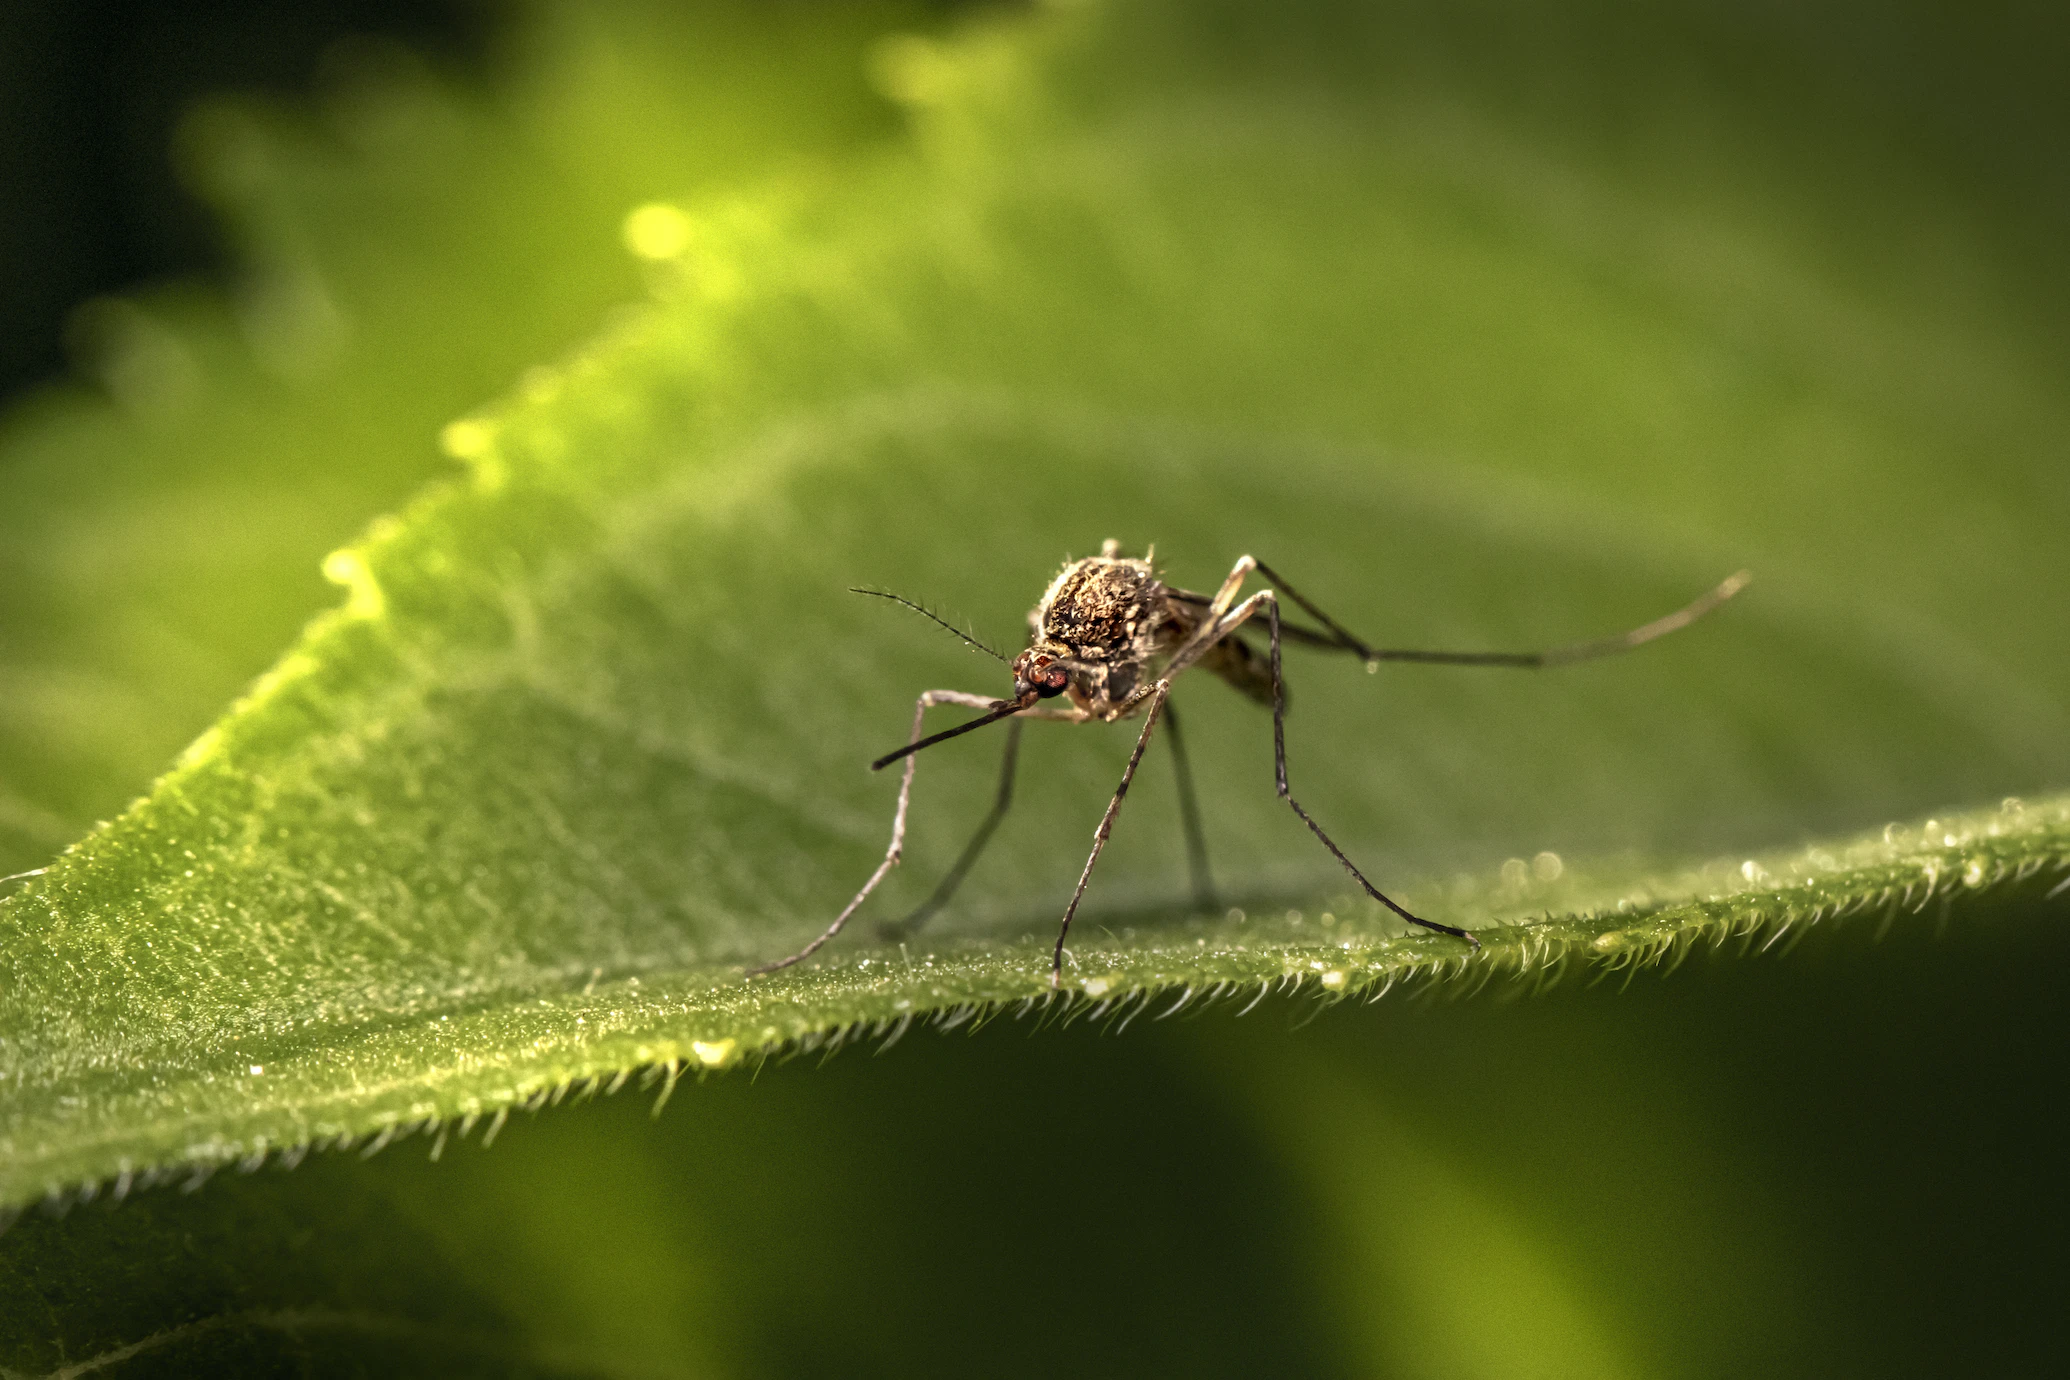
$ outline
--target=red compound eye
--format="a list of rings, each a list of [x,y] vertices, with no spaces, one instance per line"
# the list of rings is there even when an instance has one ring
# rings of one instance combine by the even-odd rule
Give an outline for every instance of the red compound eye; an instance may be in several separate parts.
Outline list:
[[[1067,685],[1069,677],[1066,668],[1060,665],[1050,665],[1037,673],[1036,686],[1039,695],[1044,698],[1051,698],[1063,692]]]

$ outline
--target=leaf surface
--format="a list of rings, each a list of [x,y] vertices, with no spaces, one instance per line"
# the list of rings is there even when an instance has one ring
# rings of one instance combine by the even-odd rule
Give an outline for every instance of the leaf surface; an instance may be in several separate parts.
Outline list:
[[[1045,954],[1132,730],[1030,726],[1014,813],[956,905],[904,947],[871,930],[924,898],[992,797],[999,744],[975,734],[923,758],[905,867],[818,966],[748,983],[740,972],[814,935],[882,856],[896,780],[862,765],[899,742],[920,689],[1003,691],[999,668],[922,623],[842,592],[858,583],[912,594],[1004,645],[1060,560],[1115,537],[1205,590],[1245,551],[1265,558],[1360,635],[1388,645],[1521,648],[1633,627],[1747,565],[1759,583],[1715,619],[1628,659],[1540,675],[1355,665],[1291,651],[1290,765],[1298,795],[1376,879],[1427,915],[1484,930],[1485,953],[1401,929],[1362,900],[1272,794],[1269,720],[1217,684],[1181,688],[1225,910],[1192,913],[1167,761],[1154,748],[1081,913],[1070,988],[1093,1005],[1305,986],[1348,995],[1421,972],[1482,977],[1655,957],[1701,939],[1761,938],[1846,914],[1907,915],[2012,886],[2047,892],[2070,857],[2064,647],[2033,634],[2031,592],[2062,588],[2065,493],[2036,466],[2067,434],[2061,361],[2015,325],[1993,330],[1929,249],[1882,245],[1890,266],[1864,280],[1849,259],[1871,227],[1775,170],[1746,173],[1726,135],[1671,168],[1600,155],[1382,62],[1384,28],[1330,15],[1234,34],[1229,17],[1058,14],[882,50],[879,80],[913,108],[910,149],[648,213],[654,302],[444,436],[470,479],[429,493],[326,566],[348,594],[138,805],[4,903],[5,1202],[457,1120],[462,1128],[586,1081],[733,1064],[773,1048],[1050,998]],[[1885,187],[1931,225],[1934,188],[1924,172]],[[1778,186],[1813,210],[1764,217]],[[1951,802],[2019,801],[1925,820]]]

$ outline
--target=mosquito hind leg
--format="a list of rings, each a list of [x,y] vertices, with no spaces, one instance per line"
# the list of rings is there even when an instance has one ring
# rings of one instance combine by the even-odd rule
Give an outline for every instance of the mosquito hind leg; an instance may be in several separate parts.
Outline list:
[[[1270,635],[1270,664],[1273,692],[1275,784],[1277,793],[1368,894],[1404,920],[1421,927],[1463,939],[1477,951],[1482,947],[1478,938],[1467,930],[1424,919],[1409,911],[1376,888],[1290,793],[1284,741],[1285,690],[1281,661],[1281,634],[1278,602],[1274,590],[1262,590],[1222,617],[1188,651],[1195,660],[1212,643],[1230,634],[1262,608],[1266,613]],[[1183,667],[1175,660],[1173,673]]]
[[[932,894],[919,906],[903,918],[881,924],[878,933],[888,941],[897,941],[914,934],[952,899],[967,874],[983,852],[1012,803],[1022,719],[1017,717],[1007,720],[1008,731],[995,801],[990,811],[953,865]]]
[[[826,929],[797,952],[777,961],[748,968],[745,976],[754,977],[794,965],[811,955],[839,934],[848,921],[901,859],[911,790],[918,757],[907,756],[898,796],[891,841],[884,858],[859,891]],[[937,705],[952,704],[987,710],[997,703],[993,699],[960,691],[932,690],[921,694],[916,701],[909,743],[920,740],[926,709]]]
[[[1226,615],[1246,578],[1257,568],[1257,563],[1253,557],[1245,555],[1239,558],[1210,603],[1207,623],[1211,626]]]
[[[1751,573],[1742,569],[1678,610],[1626,632],[1536,651],[1518,652],[1483,652],[1373,647],[1354,635],[1296,590],[1266,563],[1253,561],[1256,571],[1273,585],[1276,594],[1285,596],[1324,625],[1326,633],[1287,624],[1284,631],[1287,638],[1313,646],[1346,651],[1360,657],[1371,671],[1384,661],[1440,665],[1544,669],[1574,664],[1628,652],[1690,625],[1736,596],[1752,579]]]

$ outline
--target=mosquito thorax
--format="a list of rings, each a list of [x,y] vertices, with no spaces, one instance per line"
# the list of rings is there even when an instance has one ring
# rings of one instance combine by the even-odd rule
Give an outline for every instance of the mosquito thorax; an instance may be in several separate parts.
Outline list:
[[[1030,618],[1036,636],[1032,648],[1050,650],[1071,668],[1069,692],[1076,707],[1104,720],[1122,714],[1142,687],[1152,659],[1170,652],[1192,628],[1192,620],[1174,604],[1150,560],[1119,556],[1118,543],[1109,542],[1100,556],[1070,561],[1051,583]]]
[[[1164,615],[1164,590],[1148,560],[1105,555],[1070,562],[1047,589],[1034,617],[1039,638],[1063,645],[1074,659],[1099,660],[1140,659],[1149,649],[1147,644]]]

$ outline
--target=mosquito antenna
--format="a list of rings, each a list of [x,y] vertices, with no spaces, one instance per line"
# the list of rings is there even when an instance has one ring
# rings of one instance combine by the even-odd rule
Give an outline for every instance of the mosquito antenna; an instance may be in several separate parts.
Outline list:
[[[1012,665],[1011,660],[916,602],[886,591],[851,586],[850,592],[887,599],[903,605],[949,631],[970,646],[985,653],[1004,664]]]

